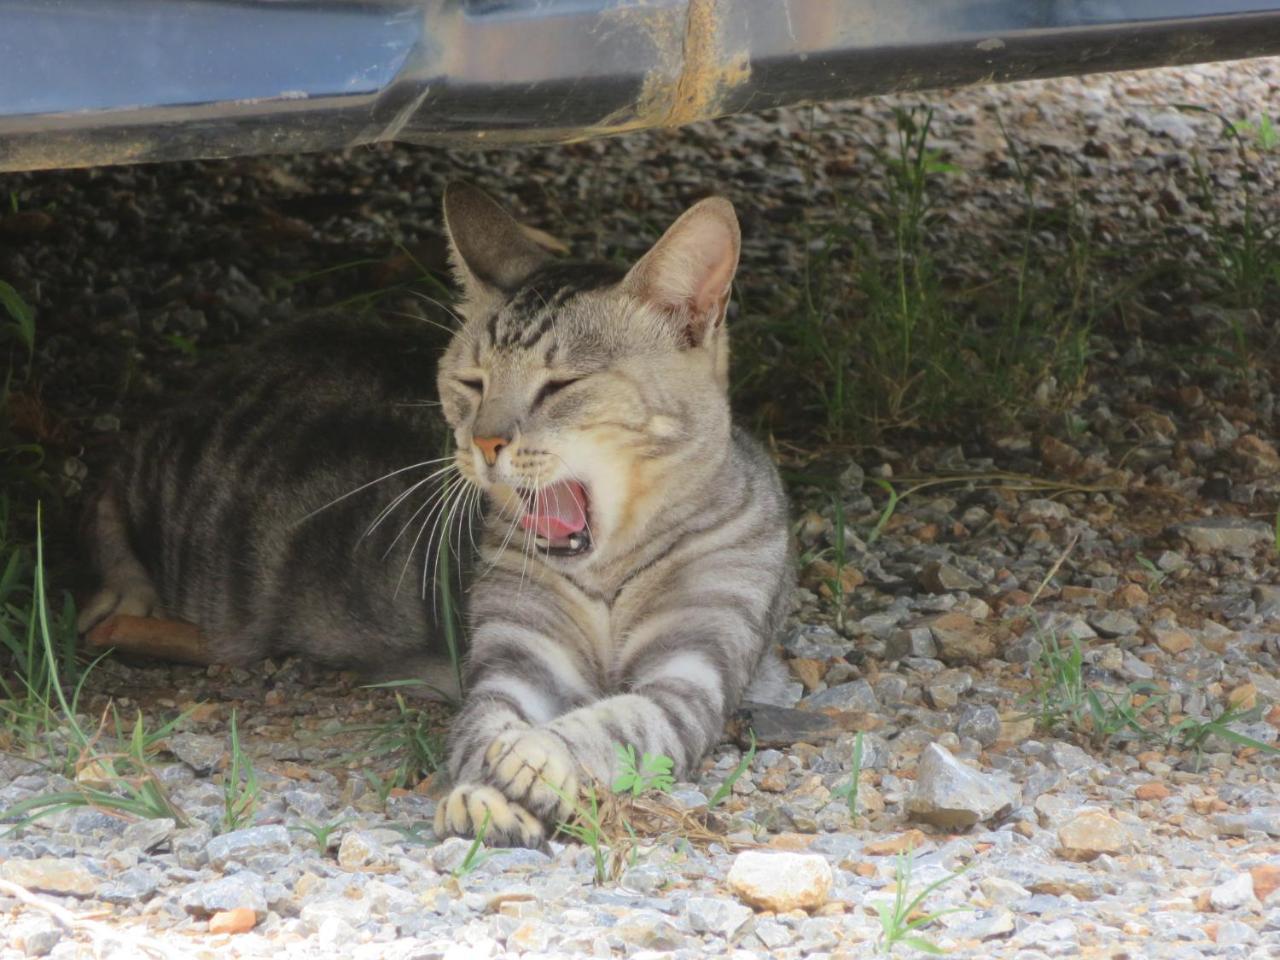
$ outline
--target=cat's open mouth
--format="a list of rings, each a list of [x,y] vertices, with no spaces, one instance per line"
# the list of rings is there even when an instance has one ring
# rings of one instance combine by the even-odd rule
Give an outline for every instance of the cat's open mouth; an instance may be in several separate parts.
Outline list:
[[[536,546],[545,553],[555,556],[575,556],[591,550],[592,542],[589,520],[589,499],[586,488],[576,481],[565,480],[536,489],[521,489],[526,511],[520,520],[521,528],[533,532]]]

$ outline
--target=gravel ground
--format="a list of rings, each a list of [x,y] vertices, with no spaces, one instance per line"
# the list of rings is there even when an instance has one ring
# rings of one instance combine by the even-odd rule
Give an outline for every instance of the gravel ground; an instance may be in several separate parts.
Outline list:
[[[1095,240],[1114,254],[1100,268],[1139,279],[1089,335],[1090,379],[1077,389],[1045,379],[1018,417],[882,436],[870,447],[820,442],[804,417],[779,418],[748,388],[742,412],[770,430],[785,467],[835,478],[846,529],[840,558],[831,488],[793,483],[802,574],[784,650],[792,669],[794,709],[756,709],[739,716],[694,783],[610,809],[608,877],[597,884],[593,852],[576,843],[496,854],[465,870],[468,843],[431,836],[438,777],[382,794],[363,772],[388,773],[395,759],[361,750],[357,725],[384,723],[398,711],[392,695],[290,660],[247,671],[102,663],[91,675],[87,714],[107,701],[157,720],[190,710],[157,758],[156,774],[189,823],[130,820],[87,809],[50,816],[0,844],[0,957],[264,956],[377,958],[874,956],[881,933],[875,905],[892,900],[899,853],[911,849],[913,891],[968,866],[925,900],[927,911],[961,907],[923,928],[929,940],[955,957],[1271,957],[1280,954],[1280,764],[1273,750],[1280,732],[1280,562],[1272,526],[1280,499],[1276,289],[1248,310],[1229,297],[1213,271],[1211,213],[1192,202],[1195,156],[1205,163],[1227,219],[1238,218],[1247,185],[1274,179],[1277,156],[1222,140],[1215,116],[1172,109],[1187,101],[1242,120],[1280,101],[1280,60],[938,94],[934,145],[965,174],[942,179],[937,243],[956,271],[1005,283],[1023,209],[997,110],[1035,164],[1039,204],[1087,206]],[[37,375],[13,410],[58,463],[53,567],[69,567],[69,517],[121,434],[229,345],[316,307],[432,312],[408,283],[443,264],[437,205],[445,180],[472,178],[583,254],[635,253],[686,203],[715,189],[731,195],[744,228],[742,312],[801,282],[811,224],[832,218],[836,192],[884,193],[884,171],[865,144],[885,144],[896,99],[752,116],[565,148],[458,154],[394,147],[330,155],[0,177],[16,211],[0,217],[0,270],[39,310]],[[232,709],[262,788],[251,825],[225,832],[223,790]],[[1078,675],[1103,705],[1146,711],[1112,731],[1045,671],[1055,644],[1082,652]],[[36,764],[0,754],[0,806],[74,785]],[[1176,731],[1231,710],[1241,717],[1191,750]],[[760,738],[755,758],[713,811],[707,804],[742,759],[748,728]],[[856,816],[845,800],[858,733],[863,750]],[[882,525],[885,478],[911,492]],[[622,817],[642,826],[638,842],[623,842]],[[1174,250],[1178,269],[1147,269]]]

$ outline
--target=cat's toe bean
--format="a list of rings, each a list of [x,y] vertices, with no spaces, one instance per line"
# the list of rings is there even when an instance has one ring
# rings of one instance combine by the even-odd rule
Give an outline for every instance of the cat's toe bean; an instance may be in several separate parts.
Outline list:
[[[483,832],[485,844],[494,847],[518,846],[539,847],[545,843],[545,831],[538,819],[520,805],[508,799],[494,787],[472,784],[463,784],[455,787],[436,809],[435,832],[440,837],[452,836],[473,837]]]
[[[484,779],[498,788],[508,797],[517,801],[550,822],[566,819],[571,815],[578,788],[575,762],[563,743],[552,734],[540,730],[516,729],[496,737],[485,752]]]

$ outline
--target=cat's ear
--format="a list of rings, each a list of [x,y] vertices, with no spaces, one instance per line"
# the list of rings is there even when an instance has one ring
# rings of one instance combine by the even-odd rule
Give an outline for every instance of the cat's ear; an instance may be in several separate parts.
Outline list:
[[[456,181],[446,185],[443,201],[444,219],[449,241],[453,266],[469,300],[474,301],[513,291],[529,276],[550,258],[546,249],[535,242],[521,225],[497,203],[481,190],[467,183]]]
[[[700,201],[680,216],[650,250],[626,275],[622,285],[627,292],[657,308],[676,324],[689,346],[702,346],[723,321],[740,253],[740,230],[732,204],[723,197],[712,197]]]

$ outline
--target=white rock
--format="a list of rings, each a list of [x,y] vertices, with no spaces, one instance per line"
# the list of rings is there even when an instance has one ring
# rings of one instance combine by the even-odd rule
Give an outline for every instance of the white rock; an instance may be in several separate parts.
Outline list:
[[[1009,811],[1021,802],[1021,790],[1005,774],[979,772],[958,761],[940,744],[932,743],[925,749],[918,764],[915,788],[908,800],[908,812],[915,818],[949,829],[966,828]]]
[[[741,899],[757,909],[784,912],[796,909],[813,910],[823,906],[829,898],[833,883],[833,873],[826,859],[820,855],[783,852],[747,851],[737,855],[728,873],[727,880],[730,889]]]
[[[1253,879],[1250,873],[1246,871],[1238,874],[1229,880],[1213,888],[1210,893],[1210,901],[1214,909],[1220,911],[1230,911],[1244,906],[1254,899]]]

